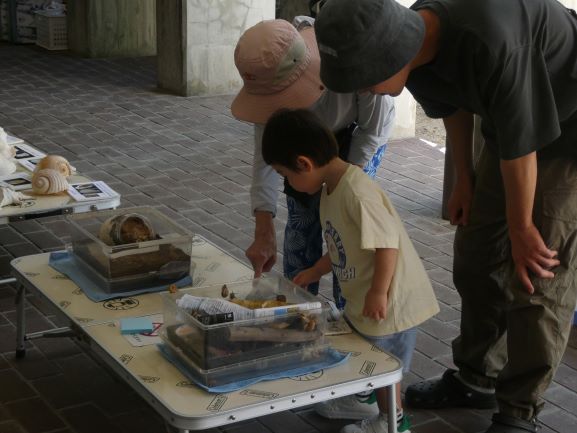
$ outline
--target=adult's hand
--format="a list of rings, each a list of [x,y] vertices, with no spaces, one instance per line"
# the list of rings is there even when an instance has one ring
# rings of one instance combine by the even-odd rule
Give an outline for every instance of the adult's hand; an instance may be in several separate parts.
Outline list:
[[[451,224],[456,225],[468,225],[469,217],[473,195],[473,188],[472,181],[469,176],[465,176],[465,179],[457,179],[453,187],[448,203],[449,219]]]
[[[450,116],[443,119],[447,134],[447,152],[452,154],[453,162],[456,178],[449,198],[448,207],[450,223],[454,225],[467,225],[469,220],[469,215],[472,201],[473,191],[473,174],[472,153],[474,122],[472,113],[460,109]]]
[[[522,284],[531,295],[535,290],[530,280],[529,271],[536,277],[549,279],[554,278],[554,273],[549,270],[560,263],[556,257],[558,252],[547,248],[539,232],[532,223],[529,227],[523,228],[510,227],[509,233],[512,249],[512,255],[515,265],[516,272]]]
[[[257,278],[261,276],[263,272],[269,272],[276,262],[277,256],[276,234],[275,232],[272,214],[270,212],[256,211],[255,216],[256,225],[255,230],[255,238],[253,242],[244,253],[251,263],[254,271],[254,277]]]
[[[530,272],[537,278],[553,278],[554,274],[549,270],[553,267],[558,265],[559,261],[555,259],[557,252],[549,249],[545,244],[541,235],[535,226],[532,218],[535,193],[536,189],[538,169],[536,151],[524,156],[510,160],[501,160],[500,165],[505,189],[508,226],[512,249],[512,257],[514,261],[516,272],[522,284],[530,294],[534,293],[534,288],[529,277]]]

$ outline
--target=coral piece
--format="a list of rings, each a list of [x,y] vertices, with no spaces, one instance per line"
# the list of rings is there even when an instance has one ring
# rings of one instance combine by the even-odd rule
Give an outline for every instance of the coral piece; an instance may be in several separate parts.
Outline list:
[[[8,145],[7,140],[7,135],[1,127],[0,129],[0,175],[7,175],[13,173],[16,169],[16,165],[12,159],[15,155],[16,152],[14,146]]]
[[[66,177],[73,175],[76,171],[74,167],[70,165],[67,159],[61,156],[55,155],[48,155],[40,160],[37,165],[35,171],[38,171],[44,169],[51,169],[56,170]]]
[[[32,198],[21,193],[5,187],[0,187],[0,207],[2,207],[14,204],[20,204],[24,200]]]
[[[6,158],[6,159],[10,159],[14,157],[16,153],[16,148],[15,150],[14,146],[8,144],[8,137],[4,130],[0,127],[0,156]]]
[[[54,194],[68,190],[68,183],[66,179],[59,171],[52,169],[42,169],[34,172],[32,176],[32,189],[36,194],[45,195]]]
[[[0,156],[0,176],[8,175],[16,171],[16,164],[10,159],[5,158],[2,156]]]

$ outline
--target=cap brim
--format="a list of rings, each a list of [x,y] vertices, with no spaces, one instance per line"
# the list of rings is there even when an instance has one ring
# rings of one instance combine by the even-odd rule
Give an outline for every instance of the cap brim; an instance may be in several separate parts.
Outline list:
[[[324,89],[320,79],[320,59],[314,31],[312,27],[307,27],[300,32],[311,55],[310,63],[298,79],[283,91],[271,94],[249,94],[244,86],[240,91],[231,104],[231,112],[235,118],[252,123],[264,124],[273,113],[282,108],[294,109],[299,108],[307,108],[317,101]]]

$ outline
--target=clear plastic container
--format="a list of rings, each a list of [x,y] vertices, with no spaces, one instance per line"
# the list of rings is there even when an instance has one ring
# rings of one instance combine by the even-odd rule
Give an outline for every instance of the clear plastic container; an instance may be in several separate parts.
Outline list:
[[[188,376],[192,376],[194,380],[208,387],[220,386],[286,371],[297,368],[304,368],[316,364],[325,359],[331,345],[326,343],[311,345],[274,355],[257,358],[249,361],[231,364],[222,367],[210,369],[199,368],[182,349],[174,344],[161,332],[161,336],[163,340],[163,346],[162,350],[175,360]]]
[[[190,366],[200,380],[210,386],[237,380],[241,377],[261,376],[265,367],[267,372],[276,372],[294,368],[304,362],[315,362],[323,357],[328,348],[324,334],[329,312],[328,304],[282,277],[265,277],[245,282],[227,284],[225,291],[221,285],[181,290],[174,294],[162,293],[164,308],[164,322],[160,335],[170,353],[182,360],[184,364]],[[185,295],[223,299],[223,292],[233,293],[235,299],[258,302],[283,298],[288,305],[286,309],[280,307],[272,308],[270,315],[263,308],[257,317],[237,321],[233,315],[215,318],[228,321],[221,323],[207,324],[216,321],[202,314],[196,317],[186,310],[178,306],[177,302]],[[298,306],[318,308],[294,311]]]
[[[184,277],[192,274],[191,250],[192,246],[192,234],[156,209],[148,207],[137,207],[70,215],[67,218],[70,223],[71,245],[70,250],[78,264],[87,275],[98,282],[103,289],[111,293],[174,283]],[[119,215],[141,216],[146,225],[152,228],[153,240],[113,245],[108,245],[99,238],[103,226]],[[117,227],[111,226],[112,231]]]

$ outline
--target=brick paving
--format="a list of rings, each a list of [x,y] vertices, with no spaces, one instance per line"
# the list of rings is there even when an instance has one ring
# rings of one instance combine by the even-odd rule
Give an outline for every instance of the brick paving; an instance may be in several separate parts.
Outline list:
[[[102,60],[73,58],[61,53],[51,53],[33,47],[0,45],[0,125],[43,151],[67,157],[83,175],[105,181],[122,194],[122,206],[147,205],[158,207],[189,229],[208,238],[239,259],[245,260],[243,251],[251,243],[253,227],[249,206],[252,148],[251,126],[232,119],[228,108],[232,97],[186,98],[164,94],[156,89],[154,58]],[[16,361],[14,353],[15,332],[14,287],[0,285],[0,433],[156,433],[164,431],[164,422],[142,399],[70,339],[39,339],[29,343],[26,359]],[[412,371],[404,378],[404,386],[425,377],[437,376],[452,363],[450,342],[458,333],[460,304],[451,277],[453,228],[440,217],[443,174],[443,153],[416,139],[391,142],[377,178],[398,209],[430,275],[441,306],[441,313],[420,327]],[[0,226],[0,278],[9,276],[9,262],[14,257],[61,249],[68,240],[67,222],[60,216]],[[573,333],[564,361],[546,395],[547,405],[540,419],[545,424],[540,433],[577,431],[577,332]],[[323,420],[310,407],[272,415],[207,431],[232,433],[257,432],[338,432],[344,422]],[[490,411],[445,410],[441,411],[411,411],[416,433],[481,433],[489,426]],[[32,296],[27,298],[27,322],[29,332],[62,325],[52,309]],[[281,203],[276,221],[280,244],[287,211]],[[331,296],[326,281],[322,293]]]

